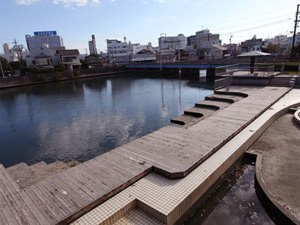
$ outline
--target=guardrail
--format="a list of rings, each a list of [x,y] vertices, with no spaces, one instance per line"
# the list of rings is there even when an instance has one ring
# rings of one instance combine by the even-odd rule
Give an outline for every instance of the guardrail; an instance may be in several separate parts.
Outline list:
[[[217,90],[222,88],[226,88],[226,90],[228,90],[230,85],[232,84],[232,76],[228,76],[228,77],[220,79],[214,81],[214,90]]]
[[[234,75],[251,76],[258,77],[256,76],[265,77],[273,75],[274,75],[275,67],[276,66],[258,67],[243,67],[239,64],[233,64],[235,65],[230,65],[218,67],[216,69],[216,76],[230,76]],[[254,72],[252,74],[250,71],[252,68]]]

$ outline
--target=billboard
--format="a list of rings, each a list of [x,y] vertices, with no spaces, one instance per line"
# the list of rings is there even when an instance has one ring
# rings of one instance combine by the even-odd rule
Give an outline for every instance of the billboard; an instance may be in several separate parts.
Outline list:
[[[34,32],[34,35],[37,36],[46,36],[57,35],[57,32],[55,31],[37,31],[39,32]]]

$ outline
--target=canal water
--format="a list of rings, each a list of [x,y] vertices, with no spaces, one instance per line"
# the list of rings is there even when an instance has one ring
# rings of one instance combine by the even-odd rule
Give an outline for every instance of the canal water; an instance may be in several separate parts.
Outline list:
[[[193,107],[195,103],[202,100],[208,95],[213,93],[212,88],[199,86],[199,74],[192,78],[185,78],[179,79],[178,75],[171,77],[136,76],[127,74],[113,77],[101,77],[89,79],[52,83],[42,85],[0,90],[0,163],[7,167],[22,162],[30,165],[42,161],[49,163],[59,160],[64,161],[78,160],[82,162],[92,158],[170,124],[170,119],[179,115],[186,109]]]
[[[255,164],[250,160],[244,159],[241,164],[235,167],[231,174],[213,191],[203,203],[199,205],[195,212],[191,217],[184,225],[208,224],[211,225],[228,224],[241,225],[247,224],[252,225],[256,224],[269,225],[273,225],[274,223],[266,212],[256,194],[254,185],[255,175]]]

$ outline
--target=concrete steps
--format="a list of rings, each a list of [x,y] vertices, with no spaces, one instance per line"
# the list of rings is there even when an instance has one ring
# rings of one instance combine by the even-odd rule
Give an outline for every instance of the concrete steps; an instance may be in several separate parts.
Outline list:
[[[206,97],[206,100],[196,103],[195,102],[195,107],[192,108],[184,111],[184,114],[177,117],[170,119],[171,123],[173,123],[178,124],[183,126],[183,128],[187,128],[193,125],[203,119],[211,115],[216,111],[224,108],[235,102],[236,102],[246,97],[246,95],[242,95],[242,93],[224,93],[220,92]]]
[[[49,164],[48,164],[43,161],[37,163],[30,166],[29,166],[25,163],[20,163],[10,167],[6,168],[6,170],[15,182],[23,189],[32,185],[49,177],[60,173],[65,170],[66,170],[75,165],[79,164],[79,162],[75,163],[76,162],[70,163],[69,163],[71,166],[68,165],[68,163],[64,163],[60,161],[57,161],[53,163]]]
[[[288,87],[292,77],[273,77],[270,82],[269,85],[269,86],[284,87]]]

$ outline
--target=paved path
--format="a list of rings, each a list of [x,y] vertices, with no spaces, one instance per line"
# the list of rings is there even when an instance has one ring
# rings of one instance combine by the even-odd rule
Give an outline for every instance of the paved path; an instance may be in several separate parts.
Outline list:
[[[286,114],[273,123],[268,129],[255,143],[250,149],[249,152],[253,152],[262,156],[258,158],[257,165],[259,171],[257,178],[263,186],[264,190],[268,196],[276,205],[276,206],[290,217],[295,224],[300,223],[300,193],[299,189],[300,185],[300,140],[300,125],[293,121],[294,114]]]
[[[0,222],[6,224],[56,224],[60,222],[68,222],[81,215],[95,206],[103,202],[118,192],[122,190],[152,171],[156,172],[171,178],[177,178],[184,177],[232,138],[266,109],[288,91],[288,88],[254,87],[250,88],[242,87],[232,87],[230,91],[246,93],[247,97],[212,115],[206,119],[187,129],[168,126],[84,163],[45,180],[32,185],[23,189],[16,183],[2,165],[0,165]]]

